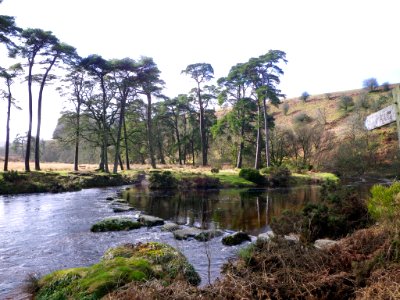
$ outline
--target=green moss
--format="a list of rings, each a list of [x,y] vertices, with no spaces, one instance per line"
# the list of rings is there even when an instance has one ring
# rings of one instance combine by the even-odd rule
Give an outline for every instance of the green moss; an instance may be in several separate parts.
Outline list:
[[[222,243],[227,246],[239,245],[240,244],[246,241],[251,241],[251,240],[250,236],[246,233],[242,232],[237,232],[237,233],[227,236],[222,239]]]
[[[172,283],[173,280],[184,278],[187,282],[197,285],[200,281],[200,277],[182,254],[170,246],[158,243],[139,244],[134,245],[128,244],[109,249],[105,254],[102,260],[98,263],[89,267],[68,269],[57,271],[45,276],[38,281],[39,289],[35,299],[100,299],[109,293],[130,282],[139,281],[145,281],[158,278],[163,280],[165,284]]]
[[[131,220],[133,219],[127,218],[123,218],[114,217],[110,218],[107,218],[96,223],[91,227],[91,231],[94,232],[116,231],[120,231],[127,230],[137,229],[141,227],[141,223]]]

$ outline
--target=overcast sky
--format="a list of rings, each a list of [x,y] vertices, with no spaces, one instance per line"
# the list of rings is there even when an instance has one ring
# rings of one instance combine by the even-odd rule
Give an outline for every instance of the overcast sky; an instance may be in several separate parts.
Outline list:
[[[165,94],[172,97],[187,92],[193,84],[189,79],[179,73],[189,64],[203,62],[212,64],[216,78],[227,75],[231,66],[265,53],[271,48],[286,51],[288,60],[280,88],[289,97],[299,96],[303,91],[315,94],[360,88],[364,79],[375,76],[379,83],[387,82],[394,83],[400,82],[400,49],[398,16],[400,1],[395,0],[365,1],[277,0],[249,0],[245,1],[227,0],[204,0],[200,1],[186,0],[115,0],[111,1],[97,0],[4,0],[0,7],[0,14],[15,16],[17,25],[23,28],[39,28],[52,31],[60,40],[76,47],[80,55],[98,54],[107,59],[129,57],[136,59],[143,55],[152,57],[162,72],[161,77],[166,83]],[[45,89],[42,137],[48,140],[51,136],[64,103],[50,85]],[[12,113],[12,136],[27,131],[28,110]],[[25,84],[20,86],[15,94],[23,108],[27,100],[27,88]],[[4,141],[5,107],[3,102],[0,106],[0,141]],[[0,55],[0,65],[9,64],[3,51]]]

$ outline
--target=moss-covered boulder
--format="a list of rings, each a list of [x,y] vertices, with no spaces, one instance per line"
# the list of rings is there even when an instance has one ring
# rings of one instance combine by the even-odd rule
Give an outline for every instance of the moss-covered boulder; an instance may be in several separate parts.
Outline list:
[[[194,237],[202,232],[203,231],[197,228],[185,228],[183,229],[177,230],[173,232],[174,238],[178,240],[185,240],[190,238],[194,238]]]
[[[199,241],[205,242],[210,240],[216,237],[219,237],[223,235],[223,232],[220,230],[205,230],[195,236],[194,238]]]
[[[91,230],[93,232],[118,231],[120,231],[136,229],[141,228],[142,224],[129,217],[111,217],[102,220],[92,225]]]
[[[200,284],[200,278],[193,266],[189,264],[184,256],[177,250],[168,245],[157,243],[138,244],[128,244],[109,249],[105,254],[100,262],[89,267],[76,268],[57,271],[45,276],[38,281],[38,290],[34,298],[38,300],[51,299],[99,299],[112,292],[116,291],[122,286],[128,283],[137,281],[141,282],[156,279],[161,279],[166,286],[175,281],[181,280],[194,285]]]
[[[227,236],[222,239],[222,243],[227,246],[239,245],[240,244],[246,241],[251,241],[251,239],[249,235],[247,233],[243,232],[238,232]]]

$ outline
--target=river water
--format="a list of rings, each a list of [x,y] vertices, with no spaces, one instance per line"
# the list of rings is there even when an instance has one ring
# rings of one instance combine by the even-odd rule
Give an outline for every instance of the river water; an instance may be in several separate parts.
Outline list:
[[[300,188],[267,190],[263,189],[240,190],[232,189],[177,192],[150,192],[146,189],[132,188],[128,190],[121,188],[90,189],[74,192],[55,194],[35,194],[11,196],[0,196],[0,299],[13,299],[19,294],[29,274],[43,275],[58,269],[90,265],[97,262],[108,248],[124,243],[155,241],[167,243],[182,251],[200,274],[203,285],[213,281],[220,275],[220,268],[227,260],[235,255],[241,246],[229,247],[223,246],[220,238],[216,238],[205,244],[196,240],[176,241],[170,232],[162,232],[156,227],[120,232],[90,233],[91,225],[105,217],[117,215],[112,209],[107,197],[115,197],[123,189],[123,195],[137,210],[182,224],[204,228],[212,228],[224,230],[228,233],[232,231],[243,230],[255,236],[260,233],[270,231],[269,223],[272,217],[280,214],[286,209],[301,209],[307,201],[318,201],[319,188],[314,185]],[[208,265],[208,257],[211,257],[211,266]],[[210,277],[208,272],[210,266]]]

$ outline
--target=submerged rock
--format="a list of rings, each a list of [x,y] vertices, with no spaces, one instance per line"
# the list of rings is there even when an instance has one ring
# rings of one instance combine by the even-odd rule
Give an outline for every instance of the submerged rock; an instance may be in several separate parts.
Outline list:
[[[173,232],[174,238],[178,240],[185,240],[189,238],[193,238],[198,235],[202,233],[202,230],[201,230],[197,228],[187,228],[183,229],[177,230]]]
[[[141,227],[141,224],[133,219],[134,218],[122,217],[110,217],[112,218],[107,218],[100,221],[92,225],[91,230],[93,232],[119,231],[137,229]]]
[[[107,251],[100,262],[91,266],[56,271],[43,277],[38,281],[37,286],[38,287],[35,299],[39,300],[50,299],[100,299],[112,292],[118,291],[120,287],[124,286],[129,283],[138,281],[142,282],[162,278],[163,282],[166,286],[177,280],[183,280],[192,285],[198,285],[200,282],[200,277],[193,267],[181,253],[177,250],[168,245],[153,242],[144,244],[128,244],[113,248]]]
[[[204,242],[208,241],[216,237],[219,237],[223,235],[224,234],[223,231],[219,230],[205,230],[193,237],[196,239],[196,240]]]
[[[109,201],[115,200],[114,199],[114,198],[110,196],[111,197],[107,197],[106,200]]]
[[[222,239],[222,243],[227,246],[239,245],[240,244],[246,241],[251,241],[251,239],[249,235],[247,233],[243,232],[238,232],[227,236]]]
[[[111,208],[113,208],[113,212],[118,213],[131,211],[136,210],[132,207],[127,205],[115,205]]]
[[[181,226],[175,223],[169,222],[167,223],[165,223],[161,228],[162,231],[167,231],[171,232],[181,229]]]
[[[154,216],[146,215],[140,215],[139,218],[139,222],[146,226],[151,227],[155,226],[164,225],[164,220],[160,218]]]

